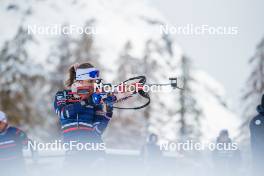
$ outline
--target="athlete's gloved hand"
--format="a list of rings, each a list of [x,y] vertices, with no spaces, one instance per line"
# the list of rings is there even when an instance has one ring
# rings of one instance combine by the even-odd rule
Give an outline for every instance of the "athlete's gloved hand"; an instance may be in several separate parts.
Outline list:
[[[108,93],[106,98],[103,99],[104,103],[104,111],[110,116],[112,116],[113,110],[113,105],[114,103],[117,99],[118,98],[114,95],[110,93]]]

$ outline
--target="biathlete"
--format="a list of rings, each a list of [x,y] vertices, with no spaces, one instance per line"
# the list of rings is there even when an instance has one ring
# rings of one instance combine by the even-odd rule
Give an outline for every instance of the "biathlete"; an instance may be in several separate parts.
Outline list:
[[[102,135],[107,127],[109,122],[113,115],[113,107],[103,104],[97,104],[93,101],[91,96],[94,92],[94,86],[99,78],[99,70],[89,63],[84,63],[82,64],[76,64],[70,67],[68,72],[69,72],[68,78],[65,83],[65,90],[58,91],[55,96],[54,107],[60,121],[62,134],[64,143],[70,143],[74,141],[83,144],[100,144],[90,150],[101,151],[99,152],[92,152],[90,151],[86,152],[88,148],[83,148],[81,153],[76,147],[73,151],[67,151],[67,156],[74,155],[79,152],[77,155],[86,159],[86,157],[93,156],[93,153],[105,153],[101,152],[104,148],[102,139]],[[89,90],[85,96],[81,96],[77,93],[79,88],[85,88]],[[110,98],[115,96],[109,95]],[[73,101],[76,99],[80,101]],[[92,145],[85,145],[88,146]]]
[[[29,140],[25,132],[15,127],[11,126],[9,126],[6,114],[5,113],[0,111],[0,171],[1,175],[25,175],[25,170],[26,172],[23,154],[23,149],[27,144]]]

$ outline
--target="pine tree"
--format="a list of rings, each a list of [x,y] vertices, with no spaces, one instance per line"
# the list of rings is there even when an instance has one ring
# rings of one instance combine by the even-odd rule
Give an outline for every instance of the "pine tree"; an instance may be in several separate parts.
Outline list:
[[[110,128],[108,136],[112,136],[116,133],[120,133],[115,135],[119,136],[119,141],[123,135],[125,139],[128,146],[138,147],[143,144],[150,131],[149,130],[151,114],[151,104],[143,109],[138,110],[134,113],[122,111],[114,111],[118,113],[118,120],[113,119],[111,123],[112,127]],[[128,41],[124,47],[124,48],[120,55],[117,80],[123,81],[134,76],[144,75],[147,79],[147,81],[154,82],[158,80],[155,78],[154,74],[158,66],[155,59],[152,58],[152,54],[157,50],[157,44],[151,40],[147,40],[145,45],[145,49],[142,58],[138,58],[134,57],[131,53],[133,49],[132,43]],[[137,106],[146,103],[146,100],[141,100],[138,99],[128,102],[130,108],[132,106]],[[126,129],[122,130],[115,131],[119,125],[125,122],[130,122],[126,123]]]
[[[249,60],[249,63],[252,68],[251,74],[249,75],[245,88],[245,92],[242,98],[244,106],[243,116],[244,120],[244,122],[242,125],[241,135],[244,136],[248,131],[248,125],[251,118],[256,115],[256,111],[255,110],[257,105],[260,104],[262,95],[264,94],[264,37],[262,40],[257,46],[255,55]]]
[[[119,81],[123,81],[129,78],[130,77],[139,75],[138,74],[137,69],[139,61],[139,59],[132,56],[130,53],[133,48],[132,43],[128,41],[125,45],[123,50],[120,55],[120,60],[118,69],[118,73],[117,80]]]
[[[103,68],[98,60],[98,56],[99,57],[94,46],[94,39],[92,34],[86,33],[84,32],[79,39],[76,40],[76,49],[75,47],[73,58],[74,56],[74,61],[77,62],[81,63],[84,62],[90,62],[98,68],[100,68],[101,71],[101,73]],[[91,28],[92,28],[95,22],[92,18],[91,20],[87,21],[85,25],[84,24],[84,29]]]
[[[142,134],[144,126],[142,124],[142,119],[143,117],[139,110],[134,113],[130,113],[134,111],[127,111],[119,110],[115,109],[114,116],[117,116],[111,120],[111,126],[107,132],[107,137],[106,139],[109,144],[118,147],[136,148],[139,147],[140,143],[143,143],[144,138]],[[128,41],[125,45],[123,50],[121,52],[118,64],[119,64],[117,72],[118,74],[116,80],[120,82],[124,81],[131,77],[139,75],[138,69],[140,60],[136,58],[131,55],[131,51],[133,48],[132,44]],[[140,103],[132,101],[128,103],[130,108],[132,106],[136,106]],[[118,136],[118,138],[111,138],[111,136]],[[121,104],[120,104],[116,106],[126,106]],[[120,144],[122,140],[122,146]],[[126,128],[122,127],[126,126]]]
[[[153,73],[155,73],[158,66],[156,62],[152,57],[153,57],[152,55],[155,51],[152,50],[158,50],[158,49],[154,41],[150,40],[149,39],[146,43],[145,51],[144,54],[143,61],[140,65],[142,70],[143,70],[143,76],[144,74],[147,78],[147,82],[158,82],[157,77],[156,79]],[[152,108],[151,103],[150,105],[143,109],[143,115],[145,122],[145,138],[149,135],[150,131],[149,130],[150,125],[151,127],[151,123],[150,121]],[[158,99],[159,98],[155,95],[152,95],[150,91],[148,94],[154,99]]]
[[[32,36],[28,35],[26,30],[20,27],[17,33],[13,39],[5,43],[0,53],[0,75],[1,73],[0,82],[1,85],[0,90],[0,108],[7,113],[10,117],[10,121],[15,124],[19,124],[24,123],[28,125],[33,124],[37,119],[33,117],[36,113],[32,106],[35,92],[32,92],[36,86],[39,80],[43,79],[39,71],[41,68],[33,63],[28,56],[26,49],[26,45],[34,41]]]
[[[75,40],[69,35],[64,34],[59,37],[57,45],[51,52],[52,53],[48,56],[49,58],[47,59],[55,65],[55,69],[50,74],[50,84],[54,86],[52,87],[51,91],[53,92],[56,90],[62,90],[64,87],[65,74],[66,74],[69,67],[71,65],[77,61],[75,60],[77,59],[73,58],[74,47],[76,44]]]
[[[94,52],[93,41],[93,36],[90,34],[83,33],[80,37],[74,38],[70,35],[66,34],[61,35],[58,40],[58,42],[54,49],[51,52],[48,59],[53,64],[55,65],[55,69],[50,74],[50,82],[53,86],[51,90],[53,92],[56,90],[60,90],[64,88],[64,81],[66,78],[67,73],[68,69],[72,64],[86,62],[90,62],[96,66],[100,65],[98,61],[98,57],[95,51]],[[89,27],[95,22],[91,20],[85,24],[84,28]],[[67,27],[67,24],[63,25]]]
[[[191,86],[192,82],[194,82],[195,81],[191,73],[191,60],[185,56],[183,56],[181,60],[182,79],[184,87],[184,88],[185,89],[180,91],[179,100],[179,107],[177,113],[179,116],[179,125],[180,123],[179,135],[182,139],[186,139],[190,138],[199,139],[200,135],[200,130],[199,132],[200,124],[200,119],[202,116],[202,111],[198,104],[196,99],[193,95],[193,91]]]

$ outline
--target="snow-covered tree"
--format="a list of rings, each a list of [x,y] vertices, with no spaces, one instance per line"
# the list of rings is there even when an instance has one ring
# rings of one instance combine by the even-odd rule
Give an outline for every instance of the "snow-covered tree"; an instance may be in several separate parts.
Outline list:
[[[88,32],[84,32],[80,37],[76,39],[76,47],[73,54],[74,60],[76,62],[82,63],[83,62],[90,62],[98,68],[103,69],[101,66],[100,62],[98,60],[99,57],[94,46],[94,37],[92,33],[88,33],[89,31]],[[94,28],[93,27],[94,23],[95,23],[94,19],[90,19],[92,20],[88,20],[84,25],[84,29]]]
[[[138,76],[139,59],[132,56],[131,53],[130,53],[133,48],[132,43],[128,41],[125,45],[123,50],[120,55],[120,62],[117,64],[119,64],[118,69],[117,81],[123,81],[129,78],[130,77],[134,76]]]
[[[64,87],[64,81],[66,77],[68,69],[72,64],[77,63],[90,62],[96,66],[99,67],[100,65],[98,61],[98,56],[95,51],[95,49],[93,46],[93,38],[92,34],[88,34],[84,32],[82,34],[74,37],[68,34],[62,34],[58,39],[56,46],[52,48],[51,54],[49,55],[48,59],[51,63],[55,65],[54,69],[55,70],[50,73],[51,75],[50,80],[53,86],[53,88],[58,89],[63,89]],[[93,20],[90,20],[85,23],[83,29],[88,28],[92,26],[94,22]],[[65,27],[68,25],[66,24],[63,26]]]
[[[75,41],[70,35],[62,34],[58,39],[57,45],[54,47],[50,54],[48,59],[51,63],[55,65],[54,69],[50,74],[53,76],[50,76],[50,82],[52,86],[51,92],[52,91],[65,88],[64,87],[64,84],[65,76],[70,65],[72,65],[76,60],[73,56]]]
[[[32,108],[34,103],[34,95],[38,93],[34,91],[34,87],[36,87],[39,80],[43,80],[40,70],[41,69],[37,64],[36,66],[29,57],[26,48],[27,45],[34,41],[32,36],[28,35],[27,31],[22,27],[20,27],[17,32],[16,36],[12,39],[6,42],[0,52],[0,85],[1,83],[0,92],[0,106],[1,110],[5,111],[10,117],[10,121],[16,124],[20,124],[23,123],[28,125],[33,124],[38,120],[33,116],[38,113],[34,112],[38,110]]]
[[[192,138],[197,139],[200,137],[200,121],[202,117],[202,110],[199,106],[195,97],[193,94],[193,87],[192,85],[195,80],[192,74],[191,65],[191,61],[188,57],[184,56],[182,56],[181,61],[181,67],[182,75],[181,75],[184,87],[184,90],[180,90],[179,101],[179,105],[177,108],[177,116],[179,116],[179,118],[178,122],[180,126],[179,133],[179,137],[184,139],[188,138]]]
[[[114,109],[114,117],[111,121],[111,125],[107,133],[106,139],[110,146],[112,145],[116,147],[134,148],[139,146],[144,140],[143,134],[144,126],[144,116],[138,111],[130,111],[120,110]],[[133,47],[129,41],[125,45],[122,52],[121,52],[118,64],[118,74],[116,79],[118,83],[119,82],[125,81],[125,80],[134,76],[139,76],[140,60],[132,56],[131,52]],[[139,102],[132,101],[128,103],[130,107],[133,106],[137,106]],[[124,128],[122,127],[127,126]],[[115,137],[118,136],[118,138]]]
[[[256,114],[256,106],[260,104],[262,95],[264,94],[264,37],[258,45],[257,45],[255,54],[254,55],[249,61],[250,66],[252,67],[251,72],[247,80],[247,82],[244,88],[244,94],[242,98],[244,106],[244,110],[242,115],[243,117],[244,123],[242,124],[242,128],[241,135],[247,134],[248,130],[248,126],[249,122]]]
[[[117,80],[122,81],[134,76],[144,75],[147,79],[147,83],[154,83],[159,81],[160,75],[156,75],[157,71],[159,67],[157,59],[163,59],[156,56],[164,52],[162,45],[158,42],[151,40],[146,40],[144,52],[141,58],[137,58],[133,56],[133,47],[131,42],[127,42],[122,52],[121,52],[118,64],[118,71]],[[124,136],[124,140],[127,140],[126,145],[130,147],[138,147],[144,144],[145,140],[149,133],[151,133],[150,129],[151,123],[150,119],[151,119],[154,112],[153,108],[151,103],[150,105],[140,110],[134,111],[135,113],[120,110],[116,110],[118,119],[113,119],[111,123],[112,127],[110,126],[109,135],[107,135],[108,140],[110,136],[119,136],[118,141]],[[159,100],[159,94],[153,94],[153,95],[149,92],[150,96],[155,101],[154,103],[158,104],[162,109],[164,105]],[[137,106],[145,103],[147,100],[135,100],[128,103],[130,107],[133,106]],[[126,123],[126,127],[124,130],[116,128],[122,124],[129,121],[129,123]]]

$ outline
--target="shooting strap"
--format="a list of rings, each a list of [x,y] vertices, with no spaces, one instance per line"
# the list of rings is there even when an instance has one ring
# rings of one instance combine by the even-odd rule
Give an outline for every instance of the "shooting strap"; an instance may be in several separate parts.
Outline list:
[[[146,104],[136,107],[127,108],[123,107],[118,107],[114,106],[112,107],[116,109],[131,110],[136,110],[141,109],[146,107],[150,104],[151,100],[151,99],[148,93],[143,91],[144,90],[139,90],[138,92],[134,92],[130,95],[122,98],[118,100],[117,101],[117,102],[121,102],[126,100],[131,97],[132,97],[138,93],[141,96],[148,100]],[[139,82],[140,83],[143,85],[146,83],[146,77],[144,76],[138,76],[136,77],[130,78],[120,84],[125,83],[129,81],[140,79]]]

